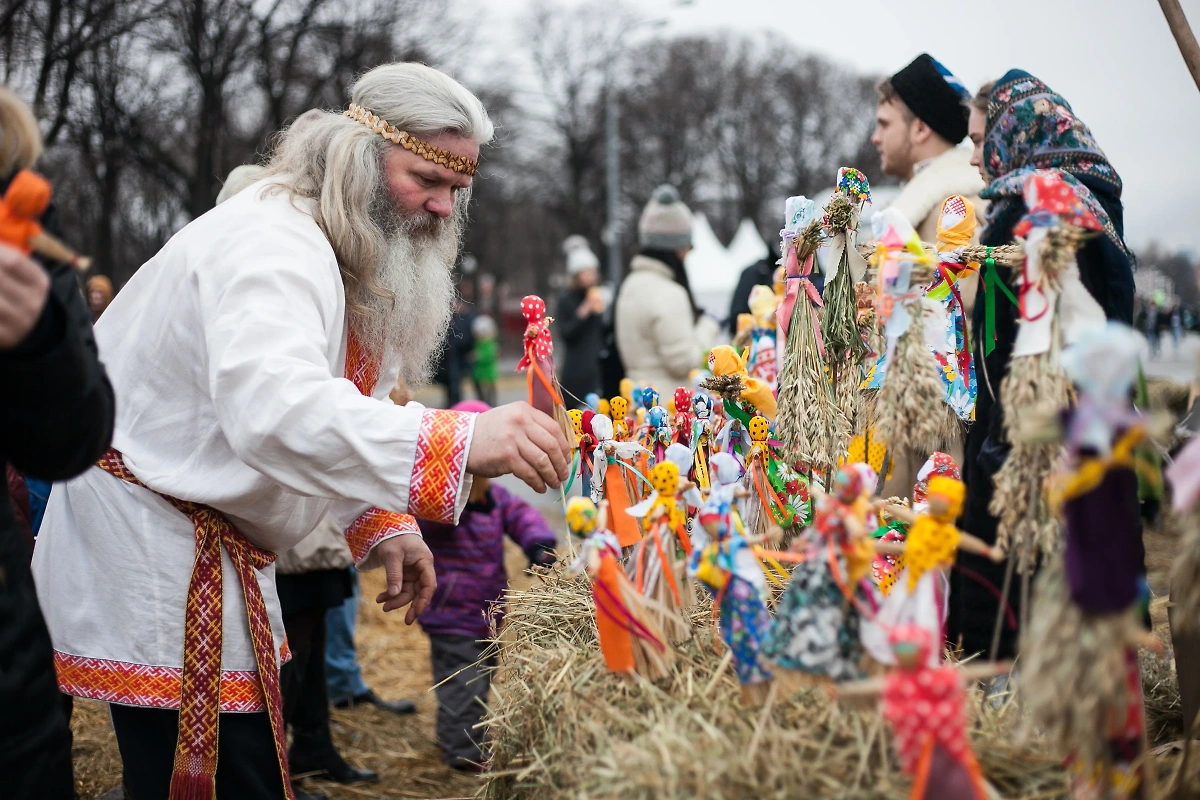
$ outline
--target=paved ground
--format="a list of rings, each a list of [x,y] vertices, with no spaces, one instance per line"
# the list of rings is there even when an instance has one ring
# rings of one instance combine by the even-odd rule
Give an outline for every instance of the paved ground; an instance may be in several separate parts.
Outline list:
[[[1147,362],[1146,369],[1148,377],[1165,378],[1185,383],[1194,381],[1200,371],[1200,334],[1187,334],[1177,348],[1169,336],[1162,341],[1158,353]]]

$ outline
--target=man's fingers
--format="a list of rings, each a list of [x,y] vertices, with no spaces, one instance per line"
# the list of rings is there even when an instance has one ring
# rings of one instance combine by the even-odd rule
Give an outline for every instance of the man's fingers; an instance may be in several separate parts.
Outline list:
[[[546,492],[546,485],[535,468],[530,464],[525,461],[519,449],[517,455],[511,462],[511,473],[532,488],[535,492],[542,493]]]
[[[558,477],[550,457],[528,438],[518,444],[521,457],[527,465],[533,468],[543,483],[552,488],[557,488],[560,484]]]
[[[539,428],[549,434],[549,440],[541,439],[534,439],[551,457],[561,481],[565,481],[569,477],[570,453],[571,448],[570,443],[566,441],[558,424],[554,419],[544,414],[539,413],[534,416]]]
[[[406,623],[411,624],[429,607],[436,585],[436,576],[433,563],[428,559],[423,559],[414,565],[417,575],[410,575],[409,585],[418,587],[417,595],[406,618]]]
[[[383,564],[387,580],[387,594],[392,597],[399,596],[404,588],[404,560],[402,551],[387,549],[382,552]]]
[[[550,462],[554,470],[554,475],[558,476],[558,482],[561,483],[570,477],[571,462],[570,449],[564,451],[562,446],[563,440],[563,432],[558,430],[558,423],[544,418],[546,414],[540,414],[538,418],[538,425],[529,425],[529,439],[543,452],[550,457]]]
[[[544,428],[540,426],[529,426],[529,441],[548,458],[555,485],[560,484],[568,478],[569,462],[558,449],[558,444],[554,436]],[[549,483],[552,477],[547,477],[543,474]]]

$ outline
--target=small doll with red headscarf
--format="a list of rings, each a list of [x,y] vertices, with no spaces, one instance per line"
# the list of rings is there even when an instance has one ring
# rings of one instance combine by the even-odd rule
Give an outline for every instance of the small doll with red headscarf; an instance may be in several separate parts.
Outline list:
[[[544,299],[535,295],[523,297],[521,305],[522,313],[528,324],[524,334],[524,354],[516,367],[518,372],[527,372],[528,401],[531,406],[554,418],[559,425],[566,440],[573,441],[572,425],[563,402],[559,385],[555,375],[553,360],[553,343],[549,328],[554,319],[547,315]]]
[[[891,728],[903,771],[913,779],[910,800],[988,800],[990,794],[967,736],[966,694],[963,681],[986,678],[1005,670],[1008,665],[987,663],[960,668],[951,665],[929,666],[936,651],[936,640],[927,629],[917,625],[902,625],[891,630],[888,636],[896,668],[884,677],[837,685],[837,697],[848,698],[880,697],[882,715]]]

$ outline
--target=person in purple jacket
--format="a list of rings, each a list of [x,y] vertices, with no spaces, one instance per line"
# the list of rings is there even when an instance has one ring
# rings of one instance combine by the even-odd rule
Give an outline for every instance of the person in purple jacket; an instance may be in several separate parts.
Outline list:
[[[482,721],[490,685],[490,674],[483,667],[491,662],[478,663],[488,646],[493,619],[497,628],[504,617],[503,593],[508,583],[503,554],[505,534],[524,550],[531,566],[554,564],[557,539],[538,510],[486,479],[476,476],[464,511],[457,526],[418,520],[425,542],[433,554],[438,585],[429,606],[417,620],[430,638],[432,669],[438,703],[437,734],[446,764],[463,771],[484,770],[483,729],[475,727]],[[463,401],[452,410],[482,412],[490,407],[479,401]]]

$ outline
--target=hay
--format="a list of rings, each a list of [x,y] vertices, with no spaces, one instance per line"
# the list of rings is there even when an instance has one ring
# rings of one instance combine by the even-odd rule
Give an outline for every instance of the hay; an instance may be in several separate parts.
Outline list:
[[[501,648],[487,724],[493,744],[493,770],[485,778],[484,798],[624,798],[836,797],[870,799],[908,797],[908,783],[891,751],[890,734],[873,706],[834,705],[823,691],[812,690],[785,698],[781,692],[764,708],[741,706],[741,691],[722,649],[715,645],[710,603],[703,601],[691,613],[698,635],[680,647],[670,678],[656,683],[606,673],[597,643],[587,582],[567,579],[557,569],[527,591],[511,593],[506,642]],[[1068,796],[1060,760],[1034,741],[1024,744],[1013,741],[1018,719],[1012,703],[996,709],[971,692],[975,748],[987,779],[1006,797],[1057,799]]]

